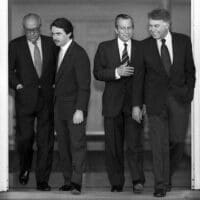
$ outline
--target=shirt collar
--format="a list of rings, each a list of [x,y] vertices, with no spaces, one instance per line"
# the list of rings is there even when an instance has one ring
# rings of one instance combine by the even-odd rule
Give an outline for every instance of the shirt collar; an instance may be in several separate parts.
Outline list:
[[[72,42],[72,39],[70,39],[65,45],[60,47],[62,51],[63,50],[65,52],[66,52]]]
[[[39,35],[39,37],[36,41],[37,46],[39,44],[41,44],[41,37]],[[29,40],[27,40],[29,44],[35,45]]]
[[[163,42],[160,40],[165,39],[166,41],[167,42],[168,42],[172,40],[172,36],[169,30],[167,34],[164,38],[158,40],[161,42]]]
[[[118,45],[124,47],[124,43],[126,43],[129,47],[131,44],[131,39],[129,39],[129,40],[125,42],[123,41],[118,37],[117,42],[118,40]]]

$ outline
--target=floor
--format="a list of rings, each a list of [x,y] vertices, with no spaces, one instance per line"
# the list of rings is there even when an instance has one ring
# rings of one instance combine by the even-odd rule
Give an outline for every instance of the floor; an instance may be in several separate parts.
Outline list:
[[[174,187],[171,192],[167,193],[166,198],[153,198],[153,188],[154,180],[152,170],[151,155],[149,152],[145,152],[145,157],[144,161],[146,182],[145,183],[145,189],[143,193],[139,195],[133,194],[131,186],[132,184],[126,161],[125,162],[125,179],[126,179],[124,192],[120,193],[111,193],[110,190],[109,184],[105,170],[104,159],[104,152],[89,152],[87,163],[87,168],[86,172],[83,177],[83,190],[81,195],[77,196],[72,195],[70,192],[62,192],[58,191],[58,187],[63,184],[63,177],[60,168],[57,152],[54,153],[54,160],[52,172],[50,178],[49,183],[53,188],[51,192],[40,192],[34,189],[36,184],[34,171],[35,167],[33,160],[32,172],[30,174],[30,178],[29,182],[26,186],[22,187],[18,181],[19,167],[18,158],[15,152],[11,151],[9,156],[10,160],[10,167],[9,182],[10,188],[9,192],[4,192],[0,193],[0,200],[63,200],[61,199],[70,200],[152,200],[156,199],[175,200],[200,200],[200,191],[190,191],[191,177],[191,171],[190,164],[191,162],[189,157],[185,157],[180,164],[180,168],[175,174],[172,181]]]
[[[173,188],[172,192],[167,193],[166,197],[162,198],[156,198],[152,196],[153,191],[152,188],[145,188],[144,192],[141,194],[133,194],[131,188],[125,188],[124,192],[118,193],[111,193],[108,188],[83,188],[82,194],[77,196],[73,195],[69,192],[61,192],[56,189],[58,188],[54,188],[51,192],[43,192],[37,191],[34,189],[19,189],[14,191],[12,190],[8,192],[4,192],[0,193],[0,199],[3,200],[63,200],[61,199],[70,200],[152,200],[156,199],[175,200],[200,200],[200,191],[192,191],[187,189],[181,188]]]

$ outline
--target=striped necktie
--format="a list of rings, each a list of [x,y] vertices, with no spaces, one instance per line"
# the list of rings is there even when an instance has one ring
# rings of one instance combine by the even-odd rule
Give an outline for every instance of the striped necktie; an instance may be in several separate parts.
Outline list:
[[[127,66],[129,62],[129,58],[127,48],[127,43],[124,43],[124,48],[122,54],[121,64],[123,64],[127,63]]]

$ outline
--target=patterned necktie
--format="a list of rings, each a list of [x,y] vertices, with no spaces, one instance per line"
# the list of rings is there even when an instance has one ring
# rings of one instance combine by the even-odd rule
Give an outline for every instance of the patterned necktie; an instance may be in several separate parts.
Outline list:
[[[42,61],[40,52],[39,48],[37,44],[37,42],[32,43],[34,44],[34,65],[36,70],[39,77],[41,77],[42,71]]]
[[[168,75],[169,75],[171,63],[169,52],[167,47],[165,43],[167,41],[164,39],[160,40],[162,41],[161,50],[161,59],[165,69]]]
[[[124,48],[122,53],[122,57],[121,61],[122,59],[121,64],[123,64],[127,63],[128,66],[129,58],[127,48],[127,43],[124,43]]]

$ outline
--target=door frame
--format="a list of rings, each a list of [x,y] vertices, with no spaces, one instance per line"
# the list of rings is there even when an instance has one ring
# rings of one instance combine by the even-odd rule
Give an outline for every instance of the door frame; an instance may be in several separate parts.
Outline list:
[[[0,1],[0,21],[1,29],[0,36],[1,44],[4,48],[0,48],[0,67],[1,65],[0,82],[0,135],[1,139],[0,140],[1,155],[0,164],[0,191],[8,191],[9,187],[9,173],[8,160],[9,156],[8,153],[9,149],[8,134],[8,98],[8,1],[6,0],[4,1]],[[194,98],[192,105],[191,118],[191,148],[192,152],[191,171],[191,189],[200,189],[200,158],[199,154],[200,150],[200,125],[199,121],[200,117],[200,105],[198,101],[200,98],[200,58],[199,54],[200,38],[200,14],[199,10],[200,6],[200,0],[191,0],[191,35],[193,47],[193,51],[196,68],[196,84]]]

